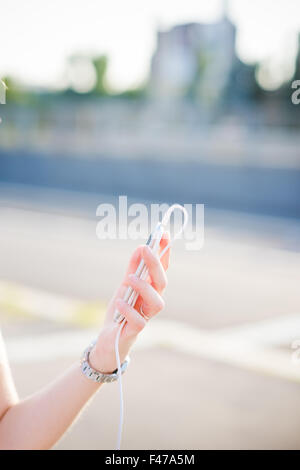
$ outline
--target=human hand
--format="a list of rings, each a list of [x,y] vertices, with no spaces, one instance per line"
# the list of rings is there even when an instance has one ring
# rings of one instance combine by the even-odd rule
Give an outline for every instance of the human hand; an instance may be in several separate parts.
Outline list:
[[[146,325],[147,321],[141,314],[141,309],[147,319],[150,319],[159,313],[164,307],[164,302],[162,295],[167,285],[166,271],[169,263],[170,250],[167,250],[160,261],[159,254],[168,244],[170,240],[168,232],[165,232],[161,240],[158,254],[154,254],[148,246],[144,245],[137,248],[132,256],[125,276],[123,281],[110,302],[107,311],[105,322],[95,345],[90,354],[89,359],[91,366],[95,369],[103,373],[112,373],[117,367],[114,348],[116,335],[121,324],[115,322],[113,318],[116,308],[126,320],[120,336],[119,347],[120,361],[123,362],[136,338]],[[139,294],[134,308],[130,306],[122,299],[129,285]],[[143,258],[148,269],[149,275],[147,280],[142,280],[136,277],[134,274],[140,262],[141,258]]]

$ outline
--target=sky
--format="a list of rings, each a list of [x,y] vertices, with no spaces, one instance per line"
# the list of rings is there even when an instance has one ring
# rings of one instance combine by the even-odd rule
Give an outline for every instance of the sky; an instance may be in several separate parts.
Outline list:
[[[188,22],[213,22],[219,19],[226,3],[229,16],[237,26],[237,52],[240,58],[247,63],[262,61],[261,74],[258,78],[264,84],[264,67],[272,70],[272,78],[266,86],[274,87],[291,72],[297,48],[297,36],[300,29],[300,0],[229,0],[225,2],[221,0],[105,0],[0,0],[1,23],[0,34],[0,77],[11,74],[27,85],[53,88],[66,86],[65,62],[67,58],[75,53],[92,54],[107,54],[109,58],[108,81],[113,90],[119,91],[139,85],[148,75],[151,56],[155,49],[157,29],[166,30],[176,24]]]

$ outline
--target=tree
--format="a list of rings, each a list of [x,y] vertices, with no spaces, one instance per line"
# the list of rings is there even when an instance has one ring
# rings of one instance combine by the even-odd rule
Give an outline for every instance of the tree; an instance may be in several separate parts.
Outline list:
[[[108,60],[107,56],[103,55],[93,58],[92,62],[95,68],[96,72],[96,83],[93,92],[99,95],[107,95],[107,89],[105,84],[107,68],[108,64]]]

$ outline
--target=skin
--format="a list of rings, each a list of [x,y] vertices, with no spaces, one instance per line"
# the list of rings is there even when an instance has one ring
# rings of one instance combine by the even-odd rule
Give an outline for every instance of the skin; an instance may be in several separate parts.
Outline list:
[[[60,377],[43,389],[24,400],[19,400],[5,352],[3,342],[0,334],[0,448],[9,450],[18,449],[50,449],[57,442],[70,426],[87,403],[102,386],[86,378],[82,373],[77,362]],[[116,307],[126,319],[126,323],[120,337],[119,349],[121,362],[123,362],[131,347],[147,322],[140,313],[141,306],[145,315],[150,319],[159,313],[164,307],[162,295],[167,283],[166,272],[169,261],[169,249],[161,260],[146,246],[141,246],[136,249],[130,261],[124,280],[109,303],[103,328],[100,332],[97,342],[90,354],[90,363],[92,367],[101,372],[112,373],[117,367],[114,348],[115,339],[119,326],[113,319]],[[132,286],[139,294],[135,308],[129,307],[122,299],[128,285]],[[142,257],[149,270],[149,277],[146,282],[135,278],[134,273]],[[169,234],[165,233],[160,244],[161,251],[169,242]]]

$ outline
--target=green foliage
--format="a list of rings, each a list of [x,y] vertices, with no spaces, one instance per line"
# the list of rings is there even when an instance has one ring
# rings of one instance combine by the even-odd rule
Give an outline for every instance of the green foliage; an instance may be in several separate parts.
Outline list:
[[[7,76],[2,79],[5,84],[7,88],[6,93],[6,100],[7,104],[12,103],[21,104],[28,105],[26,104],[31,104],[34,100],[34,95],[28,90],[27,90],[23,87],[14,79],[11,77]]]
[[[116,96],[120,98],[133,99],[141,99],[146,97],[147,95],[147,87],[146,85],[142,85],[142,86],[127,90],[117,95]]]
[[[96,83],[93,92],[94,93],[98,95],[104,96],[108,94],[107,89],[105,83],[107,68],[108,64],[108,60],[107,56],[103,55],[98,56],[92,59],[92,62],[95,68],[96,74]]]

